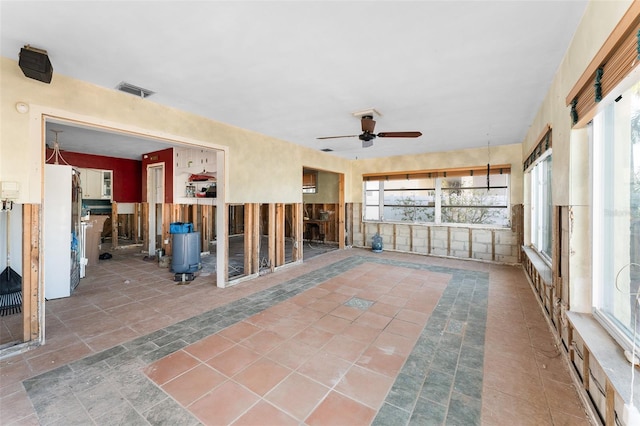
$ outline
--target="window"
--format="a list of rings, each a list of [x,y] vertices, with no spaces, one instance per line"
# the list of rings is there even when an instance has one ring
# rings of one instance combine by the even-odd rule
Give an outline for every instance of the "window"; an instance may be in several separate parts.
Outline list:
[[[364,220],[382,220],[391,222],[480,224],[506,226],[510,226],[509,203],[509,168],[492,170],[488,180],[485,168],[476,172],[454,173],[450,176],[443,172],[434,173],[407,174],[403,179],[397,175],[390,179],[386,177],[370,178],[364,182]],[[432,174],[436,177],[428,177]]]
[[[395,180],[384,182],[380,182],[384,189],[383,194],[383,216],[385,220],[394,221],[423,222],[433,222],[435,210],[435,179],[424,179]]]
[[[636,298],[640,279],[640,84],[636,75],[634,85],[608,104],[594,117],[591,129],[592,192],[593,200],[593,290],[594,314],[621,345],[630,350],[634,329],[634,318],[638,318]]]
[[[473,175],[440,179],[441,195],[441,223],[490,224],[508,226],[509,222],[509,192],[508,181],[509,175],[505,174],[490,175],[488,182],[486,174],[482,175]]]
[[[364,199],[365,200],[364,207],[364,212],[363,216],[365,220],[377,220],[381,217],[380,210],[380,205],[383,204],[380,199],[382,192],[380,191],[381,187],[381,182],[377,181],[366,181],[364,185],[365,192]]]
[[[552,185],[551,177],[552,175],[552,159],[551,152],[549,149],[538,161],[532,168],[530,172],[531,194],[531,240],[533,247],[549,261],[551,261],[552,255]]]

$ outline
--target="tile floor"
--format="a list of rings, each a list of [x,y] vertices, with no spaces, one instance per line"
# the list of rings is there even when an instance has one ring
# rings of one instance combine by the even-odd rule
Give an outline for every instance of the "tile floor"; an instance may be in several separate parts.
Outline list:
[[[481,424],[494,425],[589,424],[567,370],[521,268],[516,267],[394,253],[351,249],[324,254],[298,265],[225,289],[215,288],[213,276],[199,277],[188,285],[176,285],[168,271],[132,255],[115,256],[111,263],[98,265],[73,297],[46,303],[47,344],[0,361],[0,424],[283,424],[378,425]]]

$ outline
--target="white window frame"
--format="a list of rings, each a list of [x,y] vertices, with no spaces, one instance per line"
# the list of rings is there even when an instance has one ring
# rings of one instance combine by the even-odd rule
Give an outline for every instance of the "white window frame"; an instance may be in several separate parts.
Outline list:
[[[604,311],[605,299],[605,291],[616,291],[613,277],[610,281],[603,279],[606,268],[602,259],[602,252],[613,249],[604,237],[604,208],[600,208],[608,189],[601,185],[596,184],[605,180],[603,161],[606,149],[612,149],[615,144],[598,143],[605,139],[604,134],[596,135],[596,128],[606,130],[596,124],[603,119],[609,106],[613,105],[619,95],[625,93],[631,86],[640,81],[640,69],[636,68],[623,82],[604,99],[600,103],[599,113],[595,115],[589,126],[590,174],[592,234],[592,312],[595,318],[623,349],[631,351],[633,344],[633,340],[619,324],[619,321]],[[640,343],[636,339],[636,350],[640,349]]]
[[[435,193],[434,220],[429,222],[415,222],[433,225],[468,226],[478,226],[504,228],[509,228],[511,225],[510,211],[511,201],[511,172],[506,172],[506,207],[508,219],[506,225],[483,224],[463,223],[445,223],[441,221],[442,215],[442,207],[441,203],[442,187],[441,183],[444,178],[440,177],[435,177]],[[364,180],[363,183],[363,199],[362,220],[366,222],[385,222],[384,211],[384,180],[375,180],[379,183],[378,196],[378,208],[379,214],[377,219],[367,218],[367,206],[374,206],[367,204],[366,184],[371,181]],[[392,221],[395,223],[412,223],[405,221]]]
[[[535,162],[527,171],[530,175],[530,187],[531,201],[530,205],[531,215],[531,219],[530,223],[531,229],[531,245],[546,262],[550,265],[552,253],[547,253],[543,250],[548,242],[551,251],[552,249],[551,245],[552,241],[546,241],[547,234],[544,232],[547,226],[550,230],[552,226],[552,186],[551,179],[547,182],[540,182],[547,168],[542,165],[550,156],[552,159],[552,149],[547,149]],[[545,203],[545,197],[549,197],[549,204]],[[548,207],[551,211],[547,211],[544,207]],[[551,163],[551,170],[553,167],[553,163]],[[548,219],[550,223],[546,223]]]

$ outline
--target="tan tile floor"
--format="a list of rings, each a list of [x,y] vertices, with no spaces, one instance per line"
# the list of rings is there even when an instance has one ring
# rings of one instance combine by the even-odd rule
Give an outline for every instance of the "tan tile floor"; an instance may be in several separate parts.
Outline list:
[[[303,263],[224,290],[214,287],[214,277],[199,277],[189,285],[177,286],[170,272],[127,252],[95,267],[71,298],[46,302],[47,344],[0,361],[0,424],[67,424],[70,417],[79,424],[133,424],[178,423],[177,414],[183,406],[188,424],[395,424],[406,424],[400,417],[392,423],[384,415],[392,410],[412,416],[416,425],[450,412],[447,423],[454,424],[452,413],[473,405],[475,392],[482,406],[469,424],[504,425],[589,424],[569,375],[521,268],[516,267],[384,252],[373,257],[369,251],[355,249],[328,253]],[[427,333],[435,327],[451,285],[449,270],[456,270],[464,287],[466,270],[470,277],[488,276],[488,298],[481,328],[471,321],[458,320],[455,303],[450,308],[446,328],[437,333],[448,346],[440,354],[456,354],[449,359],[436,353],[427,369],[409,370],[420,357],[420,343],[434,337]],[[234,307],[244,299],[296,279],[304,282],[311,275],[320,280],[299,293],[245,316],[242,308],[231,312],[235,318],[226,327],[172,347],[176,342],[161,342],[185,320],[225,307]],[[424,377],[410,411],[402,411],[399,397],[404,391],[402,379],[405,371],[422,371]],[[104,356],[118,349],[129,353],[148,344],[156,348],[154,357],[137,356],[116,367]],[[87,386],[90,393],[59,387],[59,378],[83,373],[84,359],[91,360],[91,380],[70,382],[74,386]],[[336,263],[373,258],[322,278]],[[349,305],[353,297],[375,303],[366,307]],[[161,403],[150,403],[142,395],[154,394]],[[76,399],[70,402],[57,395],[56,391]],[[445,271],[415,269],[416,265]],[[485,335],[474,335],[471,330],[481,330]],[[474,344],[465,347],[467,337]],[[450,383],[444,391],[440,383]],[[51,374],[58,379],[45,381]],[[108,377],[112,371],[122,375]]]

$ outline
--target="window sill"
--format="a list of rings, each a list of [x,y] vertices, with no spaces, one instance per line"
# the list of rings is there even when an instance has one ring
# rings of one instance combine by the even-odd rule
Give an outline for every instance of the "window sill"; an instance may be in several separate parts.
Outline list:
[[[552,269],[548,262],[534,249],[527,246],[523,246],[522,248],[525,254],[529,259],[540,276],[544,282],[547,286],[551,286],[553,284],[553,280]]]
[[[625,358],[622,348],[617,343],[597,321],[589,314],[568,311],[566,314],[569,321],[574,329],[574,333],[577,333],[583,341],[589,352],[605,373],[609,381],[617,393],[626,404],[630,403],[631,369],[629,362]],[[634,383],[634,399],[633,406],[640,407],[640,381],[636,379]]]
[[[439,227],[462,228],[482,229],[497,230],[511,230],[510,226],[489,225],[477,224],[448,223],[420,222],[397,221],[377,220],[363,219],[362,222],[365,223],[382,224],[403,225],[414,226]]]

